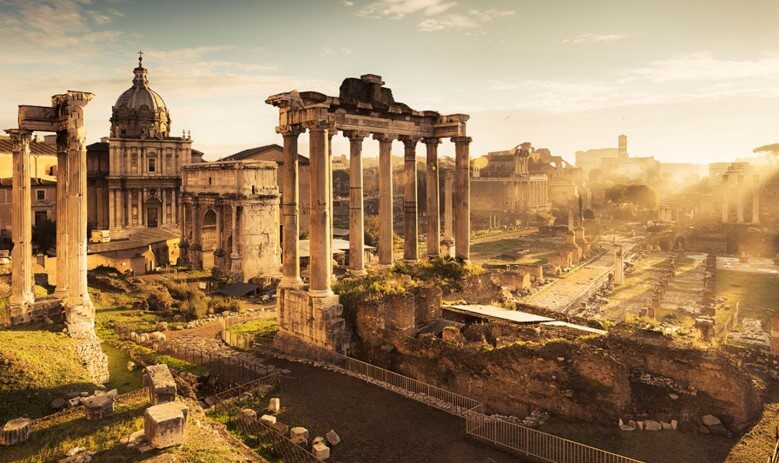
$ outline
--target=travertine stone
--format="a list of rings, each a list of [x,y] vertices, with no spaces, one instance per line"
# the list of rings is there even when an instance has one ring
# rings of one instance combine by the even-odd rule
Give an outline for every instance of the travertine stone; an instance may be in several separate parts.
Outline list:
[[[12,445],[27,440],[30,434],[32,421],[27,418],[16,418],[6,422],[2,429],[0,431],[0,445]]]
[[[143,379],[143,385],[149,389],[149,396],[151,403],[155,405],[162,403],[175,401],[177,389],[175,381],[167,365],[165,364],[158,364],[146,367]]]
[[[417,261],[418,257],[418,248],[417,244],[418,240],[417,203],[417,178],[416,155],[416,145],[419,139],[412,137],[405,136],[400,138],[404,145],[404,171],[406,183],[404,190],[403,208],[404,216],[404,261],[408,263],[413,263]]]
[[[380,266],[391,266],[393,262],[393,195],[392,172],[392,161],[391,148],[393,135],[374,135],[374,138],[379,141],[379,225],[378,248],[378,262]]]
[[[330,448],[322,442],[318,442],[312,445],[312,453],[317,460],[322,461],[327,460],[330,456]]]
[[[182,444],[185,436],[187,418],[189,413],[189,408],[184,404],[180,402],[168,402],[147,408],[144,414],[144,433],[151,447],[158,449]]]
[[[114,399],[118,393],[115,389],[106,393],[83,399],[82,402],[84,405],[86,420],[98,420],[112,416],[114,412]]]
[[[337,446],[341,441],[340,436],[333,430],[331,430],[326,433],[325,437],[330,446]]]
[[[426,203],[427,225],[427,257],[436,257],[440,255],[440,228],[439,205],[439,168],[437,148],[441,140],[437,138],[426,138],[422,140],[426,147]]]
[[[280,399],[278,398],[271,398],[268,405],[267,409],[270,413],[274,413],[275,414],[280,412],[281,408],[280,403]]]
[[[276,423],[277,419],[275,416],[266,414],[261,416],[260,421],[265,424],[270,426]]]
[[[290,440],[294,443],[298,445],[307,445],[309,437],[309,432],[306,428],[302,427],[292,427],[290,430]]]

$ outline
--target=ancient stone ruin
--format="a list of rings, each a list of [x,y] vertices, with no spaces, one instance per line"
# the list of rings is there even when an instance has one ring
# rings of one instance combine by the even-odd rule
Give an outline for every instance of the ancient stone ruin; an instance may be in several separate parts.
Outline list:
[[[57,237],[56,296],[64,306],[67,331],[77,342],[79,358],[96,382],[108,381],[107,359],[100,349],[100,342],[95,333],[95,309],[87,291],[87,176],[84,117],[84,107],[94,98],[92,93],[77,91],[52,96],[52,103],[49,107],[21,105],[19,109],[19,128],[7,130],[14,142],[13,203],[20,206],[15,207],[12,222],[13,243],[12,293],[6,320],[7,324],[27,323],[31,320],[37,309],[33,293],[31,225],[30,162],[30,142],[33,131],[54,132],[57,136]],[[40,301],[45,305],[49,301]]]
[[[279,124],[276,131],[284,137],[282,218],[283,238],[282,279],[278,292],[278,307],[281,342],[287,337],[310,345],[343,352],[346,341],[344,334],[345,327],[338,298],[331,290],[332,272],[331,232],[332,226],[331,137],[341,131],[350,141],[350,197],[349,202],[350,272],[364,274],[362,142],[369,135],[379,142],[379,216],[378,262],[380,267],[388,268],[393,264],[392,247],[393,228],[391,144],[396,138],[404,143],[404,176],[412,182],[404,189],[404,262],[416,262],[418,229],[415,155],[417,143],[423,141],[427,150],[427,215],[427,256],[440,256],[441,238],[438,208],[438,145],[444,137],[454,141],[456,153],[453,196],[455,257],[461,261],[469,261],[470,207],[470,175],[469,146],[471,139],[466,136],[466,123],[470,116],[464,114],[442,115],[434,111],[417,111],[395,100],[390,89],[385,87],[380,76],[369,74],[358,77],[343,80],[338,98],[311,91],[303,92],[292,91],[271,96],[265,102],[279,108]],[[306,292],[300,276],[298,244],[298,136],[308,129],[310,139],[310,281]]]

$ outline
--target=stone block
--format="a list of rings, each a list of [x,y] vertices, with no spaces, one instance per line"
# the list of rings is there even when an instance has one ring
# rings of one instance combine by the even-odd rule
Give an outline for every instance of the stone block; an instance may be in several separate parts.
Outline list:
[[[289,432],[289,426],[281,422],[277,421],[275,424],[271,425],[272,428],[279,433],[286,436]]]
[[[330,446],[337,446],[341,441],[340,436],[333,430],[331,430],[326,433],[325,437]]]
[[[276,417],[272,415],[266,415],[262,415],[261,420],[264,424],[268,425],[272,425],[276,423]]]
[[[313,446],[319,443],[325,443],[325,438],[321,436],[318,436],[311,440],[312,447]]]
[[[290,429],[290,440],[294,443],[298,445],[307,445],[309,437],[309,432],[306,428],[302,427],[294,427]]]
[[[167,365],[163,364],[160,364],[146,367],[143,382],[144,386],[149,389],[149,395],[151,403],[155,405],[160,403],[171,402],[175,400],[177,390],[175,381]]]
[[[158,449],[182,444],[184,440],[187,419],[189,411],[188,407],[184,403],[174,401],[152,406],[146,409],[144,416],[144,433],[151,447]]]
[[[678,428],[678,421],[676,420],[671,420],[670,425],[671,423],[671,429],[673,430],[677,430]]]
[[[32,421],[27,418],[20,417],[20,418],[11,419],[6,423],[0,431],[0,445],[12,445],[21,442],[26,441],[29,437]]]
[[[319,442],[312,446],[312,453],[315,458],[320,461],[324,461],[330,457],[330,448],[323,443]]]
[[[114,411],[114,405],[115,389],[112,393],[106,393],[87,398],[82,400],[85,408],[85,418],[88,420],[97,420],[112,416]]]
[[[257,412],[251,409],[242,409],[241,412],[241,420],[244,424],[248,424],[253,423],[257,418]]]
[[[672,428],[672,427],[671,423],[667,422],[661,421],[661,426],[663,430],[671,430]]]
[[[703,415],[702,420],[703,424],[710,427],[713,426],[721,425],[721,421],[716,417],[712,415],[708,414],[710,415]]]
[[[267,408],[268,412],[275,414],[279,413],[281,408],[280,405],[280,399],[278,398],[271,398],[270,400]]]
[[[662,425],[658,421],[652,420],[646,420],[645,425],[645,429],[648,431],[659,431],[662,429]]]

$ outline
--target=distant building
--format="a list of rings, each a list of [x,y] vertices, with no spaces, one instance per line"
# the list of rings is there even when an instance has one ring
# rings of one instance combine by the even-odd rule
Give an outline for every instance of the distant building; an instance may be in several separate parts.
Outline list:
[[[36,178],[31,178],[31,185],[32,206],[33,214],[33,227],[42,220],[48,219],[54,221],[56,214],[56,182],[51,180]],[[11,230],[12,200],[12,178],[8,177],[6,178],[0,178],[0,228],[7,230]]]
[[[584,151],[577,151],[575,154],[575,166],[582,169],[584,178],[589,181],[590,173],[594,170],[600,169],[601,163],[603,159],[619,158],[619,152],[618,148],[602,148],[600,149],[592,149]]]
[[[30,144],[31,160],[33,225],[43,217],[54,220],[56,207],[56,167],[57,163],[56,148],[51,144],[34,139]],[[12,145],[9,137],[0,136],[0,230],[11,230],[12,199],[11,192],[12,184],[11,180],[12,170]]]
[[[487,221],[492,225],[506,221],[510,224],[518,219],[527,222],[547,222],[550,218],[551,204],[549,198],[549,177],[545,174],[534,174],[529,166],[534,162],[534,149],[530,143],[524,143],[509,150],[492,152],[472,162],[471,197],[471,211],[474,222]]]
[[[283,197],[284,189],[282,184],[283,176],[283,148],[277,144],[271,144],[262,146],[246,149],[220,159],[219,162],[236,161],[271,161],[276,163],[280,174],[276,176],[279,190]],[[310,177],[309,158],[301,154],[298,154],[299,173],[298,178],[298,194],[299,202],[298,207],[300,216],[298,222],[301,233],[306,234],[309,227],[309,212],[310,196],[309,181]]]

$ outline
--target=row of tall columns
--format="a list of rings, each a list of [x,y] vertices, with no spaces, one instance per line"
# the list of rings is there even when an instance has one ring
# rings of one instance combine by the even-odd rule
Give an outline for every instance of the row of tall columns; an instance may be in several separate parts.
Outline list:
[[[11,136],[13,156],[12,197],[12,239],[13,243],[12,258],[11,306],[23,306],[34,301],[32,263],[31,179],[30,164],[30,144],[32,132],[24,130],[11,129],[6,131]]]
[[[282,254],[282,287],[296,288],[301,286],[298,240],[299,229],[298,192],[298,136],[307,128],[309,133],[310,163],[310,264],[309,293],[314,296],[327,296],[331,294],[332,260],[332,232],[330,139],[332,135],[331,127],[326,122],[311,122],[302,127],[296,125],[279,131],[284,139],[282,218],[283,233]],[[447,221],[448,238],[458,242],[456,257],[464,261],[469,259],[470,204],[469,197],[469,145],[471,138],[454,136],[457,170],[451,183],[456,183],[454,198],[450,195],[446,198],[450,211],[454,203],[454,221],[449,213]],[[345,131],[350,141],[350,196],[349,201],[350,273],[364,274],[364,227],[362,159],[362,142],[368,136],[367,132]],[[393,261],[393,202],[391,145],[396,136],[385,134],[374,134],[373,138],[379,142],[379,229],[378,252],[380,266],[391,266]],[[421,139],[414,137],[401,137],[404,147],[404,173],[408,180],[404,195],[404,260],[411,262],[418,260],[418,242],[416,143]],[[437,145],[441,142],[438,138],[423,139],[427,147],[427,198],[428,220],[427,255],[432,257],[440,255],[440,237]],[[456,229],[452,236],[452,223],[456,224]]]

